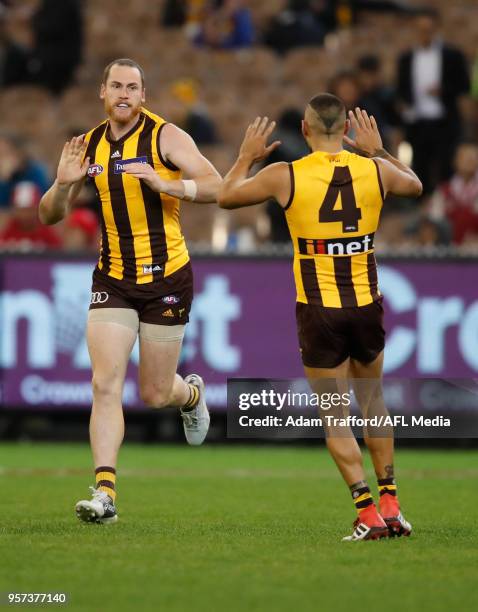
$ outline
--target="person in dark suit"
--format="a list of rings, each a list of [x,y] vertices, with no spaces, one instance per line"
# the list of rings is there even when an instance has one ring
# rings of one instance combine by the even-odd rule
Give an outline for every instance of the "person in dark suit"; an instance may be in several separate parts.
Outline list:
[[[63,0],[59,2],[55,0],[42,0],[36,6],[31,18],[31,27],[33,39],[33,46],[28,64],[30,83],[45,87],[55,95],[61,94],[73,81],[75,71],[82,59],[83,36],[83,3],[78,0]]]
[[[398,96],[406,129],[406,136],[413,149],[413,168],[422,181],[425,194],[429,194],[437,183],[448,179],[452,173],[452,162],[456,146],[460,139],[462,130],[462,122],[459,104],[460,98],[469,93],[470,85],[467,63],[463,52],[443,42],[439,35],[439,14],[432,9],[422,9],[413,17],[417,38],[417,46],[403,54],[398,60]]]

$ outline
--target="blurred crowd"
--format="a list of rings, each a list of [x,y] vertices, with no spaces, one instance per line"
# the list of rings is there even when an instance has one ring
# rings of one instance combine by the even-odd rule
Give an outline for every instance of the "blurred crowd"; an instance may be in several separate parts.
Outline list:
[[[55,249],[79,252],[98,250],[99,218],[94,194],[87,184],[70,216],[57,227],[40,226],[37,215],[38,202],[53,180],[61,143],[72,134],[87,131],[103,118],[97,92],[102,66],[117,56],[131,56],[145,66],[148,106],[185,129],[223,174],[230,167],[248,121],[257,114],[268,114],[277,120],[277,138],[283,142],[267,162],[290,161],[309,153],[300,132],[304,104],[313,94],[325,89],[341,97],[349,110],[359,105],[377,118],[386,149],[412,165],[424,184],[424,195],[418,203],[387,197],[377,241],[378,250],[418,251],[453,246],[459,250],[478,249],[478,36],[472,24],[478,22],[478,4],[472,0],[462,0],[451,7],[442,0],[434,0],[431,7],[409,0],[233,0],[131,0],[127,5],[109,0],[24,0],[0,0],[0,111],[7,120],[0,133],[0,249],[21,251]],[[212,206],[184,205],[182,220],[188,241],[219,251],[226,249],[249,253],[263,244],[289,245],[290,240],[282,209],[273,201],[259,208],[225,213]],[[145,34],[140,39],[130,36],[128,26]]]

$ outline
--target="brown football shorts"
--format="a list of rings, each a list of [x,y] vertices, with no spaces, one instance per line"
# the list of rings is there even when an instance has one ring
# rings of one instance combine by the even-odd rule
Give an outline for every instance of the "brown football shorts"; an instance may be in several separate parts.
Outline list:
[[[121,308],[134,309],[138,314],[140,322],[166,326],[183,325],[188,322],[193,296],[193,277],[191,265],[189,261],[187,264],[169,276],[157,280],[143,285],[119,280],[109,276],[96,269],[93,274],[93,279],[90,309],[113,308]]]
[[[385,347],[385,331],[383,325],[383,314],[382,297],[368,305],[359,307],[338,308],[324,307],[296,302],[296,316],[299,344],[304,366],[314,368],[335,368],[349,357],[363,363],[371,363]]]

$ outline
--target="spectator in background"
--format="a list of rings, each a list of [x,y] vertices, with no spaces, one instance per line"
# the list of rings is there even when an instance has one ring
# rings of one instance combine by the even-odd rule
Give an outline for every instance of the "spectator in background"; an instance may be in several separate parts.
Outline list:
[[[34,184],[42,196],[50,186],[50,181],[45,168],[43,165],[29,157],[26,151],[26,143],[20,136],[12,134],[0,133],[0,210],[9,206],[13,196],[13,192],[15,187],[18,183],[27,181]]]
[[[474,60],[472,68],[471,94],[472,98],[475,102],[478,101],[478,55],[477,55]]]
[[[358,104],[360,93],[359,83],[356,72],[349,70],[342,70],[333,77],[329,84],[329,92],[340,98],[344,103],[347,112],[354,109]],[[351,139],[355,139],[355,134],[351,125],[348,134]],[[344,149],[350,150],[347,144],[344,141]]]
[[[478,52],[474,58],[472,66],[471,87],[471,116],[470,123],[471,133],[471,137],[478,141]],[[477,45],[478,43],[478,34],[476,37]]]
[[[63,234],[63,248],[69,252],[82,252],[91,251],[96,253],[98,251],[99,235],[99,225],[97,217],[91,210],[84,208],[75,208],[66,219]]]
[[[161,26],[167,28],[178,28],[184,26],[186,22],[188,14],[188,7],[189,3],[188,0],[166,0],[163,6],[160,19]]]
[[[196,82],[192,79],[182,79],[174,82],[171,86],[171,92],[176,102],[175,109],[174,123],[186,131],[198,145],[208,145],[217,143],[218,140],[214,123],[207,111],[205,105],[200,102],[198,86]]]
[[[382,72],[381,60],[377,55],[371,54],[360,57],[357,63],[357,71],[358,81],[360,88],[360,96],[358,102],[358,106],[374,116],[380,129],[385,148],[392,151],[395,156],[396,144],[398,140],[397,129],[399,123],[399,119],[395,107],[395,93],[392,88],[385,84]]]
[[[453,243],[461,244],[471,237],[478,238],[478,145],[469,143],[459,145],[454,159],[455,173],[449,181],[439,186],[433,195],[430,204],[430,216],[436,221],[447,220],[451,227]]]
[[[447,229],[444,225],[428,216],[424,216],[419,218],[412,240],[412,245],[424,248],[432,248],[440,246],[445,246],[449,244],[449,235]]]
[[[29,65],[30,81],[35,84],[46,87],[54,94],[59,94],[71,84],[76,69],[81,62],[83,41],[83,23],[81,0],[41,0],[31,18],[31,25],[33,37],[33,48],[30,55]]]
[[[358,103],[361,92],[357,75],[355,71],[351,70],[342,70],[333,77],[329,84],[329,91],[343,101],[347,111],[354,110]]]
[[[332,4],[336,5],[337,9],[337,18],[339,26],[348,26],[358,21],[358,13],[364,12],[402,14],[409,14],[414,12],[413,6],[410,6],[409,0],[331,0]]]
[[[41,197],[40,189],[33,183],[24,181],[17,184],[14,188],[10,204],[11,208],[11,216],[0,234],[0,247],[6,247],[10,250],[30,251],[35,250],[54,249],[61,247],[61,241],[54,229],[50,226],[46,226],[40,223],[38,215],[38,207]]]
[[[184,31],[188,39],[194,42],[201,32],[203,24],[211,9],[215,7],[217,3],[212,0],[166,0],[163,12],[163,24],[167,27],[184,27]],[[165,23],[166,18],[169,23]]]
[[[272,19],[263,37],[264,44],[270,47],[279,54],[283,54],[294,48],[306,46],[318,46],[322,44],[326,33],[335,23],[334,16],[335,12],[329,8],[330,2],[323,0],[288,0],[283,10]]]
[[[459,106],[460,98],[469,92],[470,84],[466,60],[462,52],[444,43],[439,35],[439,17],[437,12],[431,9],[419,11],[414,18],[417,46],[400,57],[398,64],[398,96],[402,104],[403,118],[406,124],[407,138],[413,148],[413,169],[422,180],[425,195],[430,193],[437,182],[447,179],[451,176],[453,155],[462,130],[462,121]]]
[[[9,5],[3,2],[0,5],[0,87],[7,87],[24,83],[28,81],[27,60],[28,62],[28,50],[23,46],[19,44],[11,38],[9,31],[8,24],[9,15],[11,12]]]
[[[250,9],[245,6],[244,0],[214,0],[211,4],[198,34],[195,39],[195,43],[200,46],[204,46],[219,49],[238,49],[251,46],[254,40],[254,29]]]

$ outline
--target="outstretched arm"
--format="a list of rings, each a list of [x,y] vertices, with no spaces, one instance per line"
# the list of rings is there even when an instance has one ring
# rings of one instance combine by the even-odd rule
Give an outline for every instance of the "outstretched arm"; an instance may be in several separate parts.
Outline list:
[[[379,170],[385,194],[390,193],[397,196],[419,197],[423,191],[421,182],[412,169],[398,160],[384,149],[375,118],[368,115],[366,111],[357,107],[354,112],[349,110],[349,118],[356,135],[355,141],[344,135],[345,142],[359,153],[376,160]]]
[[[162,156],[182,171],[188,180],[175,180],[167,181],[161,178],[149,164],[134,163],[126,166],[125,172],[145,182],[150,188],[159,193],[164,193],[182,199],[194,201],[198,203],[209,203],[216,202],[218,190],[221,183],[221,176],[210,162],[201,154],[192,138],[185,132],[173,124],[166,124],[163,129],[160,140]]]
[[[257,117],[255,121],[248,127],[236,162],[226,176],[220,189],[218,201],[221,208],[231,209],[254,205],[262,202],[270,198],[274,198],[284,207],[289,199],[291,187],[288,166],[285,162],[273,164],[263,169],[253,177],[248,178],[248,174],[254,163],[267,157],[281,142],[276,141],[267,146],[267,141],[275,126],[275,122],[269,122],[267,117],[263,118]]]
[[[89,158],[84,159],[87,146],[83,136],[78,136],[65,143],[58,167],[56,180],[52,186],[42,197],[39,206],[39,217],[41,222],[46,225],[52,225],[62,220],[67,213],[69,207],[74,201],[78,195],[83,185],[89,165]]]

